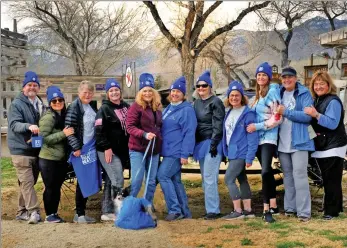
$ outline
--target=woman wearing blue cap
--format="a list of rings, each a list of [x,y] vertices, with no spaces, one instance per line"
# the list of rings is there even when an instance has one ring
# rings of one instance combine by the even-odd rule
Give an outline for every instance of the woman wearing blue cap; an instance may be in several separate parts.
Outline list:
[[[234,205],[234,211],[222,218],[224,219],[231,220],[245,218],[250,218],[255,217],[251,207],[251,191],[247,179],[245,168],[251,166],[255,156],[258,146],[258,136],[257,132],[248,133],[246,129],[249,124],[254,123],[255,119],[255,113],[247,105],[249,100],[244,96],[244,92],[241,84],[237,80],[230,83],[227,93],[227,98],[225,101],[225,106],[230,108],[224,119],[223,130],[223,137],[222,142],[224,155],[228,158],[229,164],[225,176],[225,182],[227,186]],[[235,184],[237,178],[241,189]],[[244,208],[242,211],[241,200]]]
[[[210,220],[215,219],[220,217],[220,203],[218,189],[218,183],[219,169],[222,158],[222,150],[221,141],[223,134],[223,121],[225,114],[225,109],[221,100],[212,93],[212,81],[208,70],[198,77],[196,87],[197,99],[194,103],[194,108],[198,123],[196,133],[196,144],[193,156],[196,161],[199,161],[202,178],[205,197],[205,208],[207,213],[203,218]]]
[[[46,91],[49,108],[39,121],[40,133],[43,137],[43,145],[39,154],[39,165],[43,182],[45,186],[43,197],[44,206],[46,214],[45,223],[58,223],[63,222],[62,218],[57,214],[60,198],[61,187],[65,179],[67,168],[67,143],[65,138],[75,133],[73,127],[64,127],[66,113],[66,109],[64,95],[57,86],[50,86]]]
[[[96,117],[95,125],[96,141],[96,147],[99,159],[107,175],[105,179],[104,193],[103,197],[102,208],[103,213],[101,217],[101,221],[114,221],[115,219],[113,200],[115,196],[110,193],[112,192],[116,193],[123,188],[124,184],[123,171],[123,167],[129,159],[128,140],[128,135],[126,129],[126,119],[129,106],[128,104],[122,100],[122,94],[120,84],[115,79],[111,78],[106,81],[105,89],[106,91],[107,100],[103,100],[102,105],[98,111]],[[111,185],[116,189],[117,190],[111,190]]]
[[[162,152],[163,159],[158,172],[158,180],[163,191],[168,211],[168,215],[165,220],[170,221],[178,220],[184,218],[191,218],[192,216],[188,206],[188,201],[184,186],[181,181],[181,166],[188,163],[188,156],[193,153],[195,142],[195,134],[197,123],[194,110],[189,102],[185,101],[186,85],[186,79],[182,76],[175,80],[171,87],[169,98],[170,103],[163,113],[163,118],[162,135],[163,139]]]
[[[281,116],[277,112],[277,108],[281,102],[279,87],[279,85],[275,83],[270,83],[272,76],[272,68],[266,61],[257,67],[256,72],[256,95],[251,107],[256,113],[256,122],[249,125],[248,124],[247,131],[251,133],[257,131],[259,136],[259,143],[258,150],[256,155],[262,167],[262,182],[263,204],[263,220],[268,223],[271,223],[275,221],[272,215],[278,215],[279,213],[276,200],[276,184],[272,168],[272,160],[275,155],[277,150],[278,134],[278,126],[281,121]]]
[[[161,134],[162,120],[162,111],[161,98],[158,92],[154,88],[154,78],[152,74],[148,73],[142,73],[139,78],[139,92],[137,93],[135,101],[129,109],[126,122],[129,135],[129,150],[131,166],[131,195],[135,197],[137,196],[141,188],[144,176],[144,175],[149,176],[148,183],[148,187],[144,198],[153,204],[153,200],[156,187],[156,182],[159,160],[159,153],[161,152],[162,140]],[[149,149],[149,154],[144,159],[145,151],[151,139],[152,141],[155,137],[155,146],[153,147],[153,142]],[[152,149],[153,151],[151,171],[149,171],[151,157]]]

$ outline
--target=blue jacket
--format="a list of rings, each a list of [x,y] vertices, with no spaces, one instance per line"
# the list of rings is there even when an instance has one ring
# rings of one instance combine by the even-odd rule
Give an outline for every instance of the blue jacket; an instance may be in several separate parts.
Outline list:
[[[278,126],[270,129],[267,128],[267,123],[274,114],[278,106],[281,102],[280,92],[279,88],[279,84],[273,83],[269,85],[269,90],[267,94],[264,98],[259,99],[257,103],[252,106],[252,108],[256,113],[256,121],[255,125],[258,132],[259,138],[259,144],[263,144],[268,143],[277,145],[278,137]]]
[[[129,196],[124,199],[120,212],[117,216],[115,223],[116,226],[122,228],[127,229],[131,229],[135,230],[147,228],[156,227],[156,224],[150,215],[143,210],[147,207],[151,207],[150,202],[143,198],[137,198]]]
[[[310,124],[312,117],[304,113],[304,108],[306,107],[313,106],[313,99],[309,91],[306,87],[302,85],[298,82],[296,82],[295,90],[293,96],[296,101],[295,110],[290,110],[286,109],[283,115],[285,117],[292,121],[292,140],[291,145],[293,149],[300,150],[314,151],[315,149],[313,139],[310,139],[309,134],[308,128]],[[282,100],[285,89],[282,85],[280,91]]]
[[[251,164],[255,157],[256,152],[258,148],[258,143],[259,141],[257,132],[249,133],[246,130],[247,125],[255,122],[256,117],[254,112],[250,108],[246,106],[244,110],[240,116],[235,126],[235,128],[230,139],[229,146],[227,146],[226,137],[225,121],[229,115],[231,110],[229,110],[224,119],[223,124],[223,137],[222,141],[223,151],[224,155],[229,159],[245,159],[247,163]]]
[[[185,101],[180,104],[176,106],[173,106],[172,112],[168,113],[168,112],[172,106],[171,104],[164,110],[163,115],[164,119],[163,119],[161,131],[163,140],[162,147],[162,156],[167,157],[183,158],[187,159],[193,152],[195,144],[195,135],[197,123],[195,112],[190,103]]]

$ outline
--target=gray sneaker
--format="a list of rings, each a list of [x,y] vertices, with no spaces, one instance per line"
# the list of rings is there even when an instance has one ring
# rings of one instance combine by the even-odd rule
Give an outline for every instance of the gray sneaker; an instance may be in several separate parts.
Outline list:
[[[81,216],[78,216],[76,213],[73,220],[74,223],[85,224],[95,223],[97,221],[93,218],[85,215]]]
[[[37,224],[40,220],[41,222],[41,218],[38,212],[34,211],[35,212],[32,212],[28,221],[28,224]]]
[[[231,213],[227,215],[222,217],[222,219],[227,220],[242,219],[246,216],[242,213],[236,212],[238,211],[234,211],[232,212]]]
[[[19,220],[22,221],[20,220],[27,221],[29,220],[29,216],[27,211],[26,211],[24,212],[23,212],[20,214],[16,216],[16,220]]]

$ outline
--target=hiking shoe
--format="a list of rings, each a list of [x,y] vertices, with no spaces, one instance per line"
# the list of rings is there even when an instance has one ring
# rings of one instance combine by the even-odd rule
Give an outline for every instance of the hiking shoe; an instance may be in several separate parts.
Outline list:
[[[221,217],[221,215],[216,213],[207,213],[204,217],[205,220],[212,220],[217,219]]]
[[[29,218],[28,223],[29,224],[37,224],[40,220],[41,222],[41,218],[38,212],[34,211],[35,212],[32,212]]]
[[[60,223],[65,223],[65,220],[64,220],[56,213],[54,214],[56,218],[60,219]]]
[[[95,223],[97,221],[93,218],[85,215],[80,216],[79,217],[76,213],[73,220],[74,223],[85,224]]]
[[[273,217],[271,212],[269,211],[265,211],[262,218],[264,221],[264,222],[268,223],[272,223],[276,221]]]
[[[322,219],[328,221],[333,219],[334,217],[330,215],[323,215]]]
[[[24,212],[23,212],[20,214],[16,216],[16,220],[22,221],[20,220],[27,221],[29,220],[29,216],[27,211],[26,211]]]
[[[255,215],[253,211],[252,210],[250,211],[245,210],[241,213],[243,214],[245,218],[255,218]]]
[[[116,217],[116,215],[112,213],[110,213],[106,214],[108,213],[101,215],[101,221],[115,221]]]
[[[46,217],[44,223],[60,223],[64,221],[56,214],[52,214],[47,216]]]
[[[227,215],[222,217],[222,219],[227,220],[243,219],[246,216],[242,213],[240,213],[236,211],[235,211],[231,212],[231,213]]]
[[[279,208],[278,207],[274,208],[271,208],[270,206],[270,213],[273,215],[279,215]]]
[[[179,213],[171,213],[173,214],[168,214],[165,219],[167,221],[172,221],[179,220],[184,218],[184,215],[183,215]]]
[[[291,211],[285,211],[285,216],[290,217],[291,217],[295,216],[295,212]]]
[[[299,216],[298,218],[299,222],[309,222],[310,220],[310,218],[309,217]]]

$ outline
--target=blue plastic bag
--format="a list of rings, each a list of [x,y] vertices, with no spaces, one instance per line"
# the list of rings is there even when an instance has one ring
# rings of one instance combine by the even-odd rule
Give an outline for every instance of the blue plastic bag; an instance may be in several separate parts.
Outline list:
[[[82,193],[85,198],[99,192],[102,184],[101,171],[98,161],[97,156],[97,152],[95,146],[95,138],[83,146],[81,150],[81,154],[79,157],[75,157],[71,152],[68,162],[72,164],[79,184]]]
[[[39,135],[32,135],[31,138],[32,147],[35,148],[41,148],[43,143],[43,137]]]

